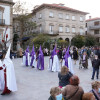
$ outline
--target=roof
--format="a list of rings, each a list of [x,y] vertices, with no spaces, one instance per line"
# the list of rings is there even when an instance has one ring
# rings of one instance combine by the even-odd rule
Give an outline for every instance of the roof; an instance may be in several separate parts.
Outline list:
[[[96,18],[87,19],[86,22],[89,21],[100,20],[100,17],[94,17]]]
[[[34,10],[33,8],[33,13],[40,9],[44,7],[46,8],[46,7],[59,9],[62,10],[70,11],[75,12],[86,14],[90,14],[89,13],[81,11],[71,8],[64,6],[64,4],[43,4],[39,6],[37,6]]]
[[[0,3],[5,3],[9,4],[14,5],[14,2],[11,0],[0,0]]]

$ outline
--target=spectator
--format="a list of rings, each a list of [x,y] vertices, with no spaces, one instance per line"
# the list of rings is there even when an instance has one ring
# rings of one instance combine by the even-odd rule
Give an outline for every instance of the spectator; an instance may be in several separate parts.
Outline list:
[[[94,93],[84,93],[82,99],[83,100],[95,100],[95,98],[93,94]]]
[[[47,99],[50,100],[58,100],[58,98],[61,98],[59,100],[64,100],[61,93],[61,89],[58,87],[53,87],[52,89],[51,87],[50,94],[51,96]]]
[[[88,67],[88,57],[86,52],[84,52],[82,58],[82,66],[87,69]]]
[[[65,100],[81,100],[84,93],[83,89],[79,86],[79,80],[78,76],[74,75],[70,78],[70,85],[67,85],[62,92],[62,93],[65,98]]]
[[[94,82],[92,82],[91,86],[92,84],[92,90],[89,92],[92,92],[94,95],[96,100],[100,100],[100,82],[96,81]]]
[[[76,48],[74,48],[73,51],[73,58],[75,62],[74,64],[76,64],[76,60],[78,59],[78,54],[76,50]]]
[[[19,50],[19,55],[20,59],[22,57],[22,53],[23,51],[21,47]]]
[[[69,84],[70,83],[69,80],[71,78],[72,74],[66,66],[64,66],[61,68],[61,72],[58,73],[59,83],[59,87],[61,88]]]
[[[91,62],[93,61],[94,57],[95,56],[93,52],[92,51],[90,56]]]
[[[99,60],[97,55],[95,55],[95,59],[92,61],[92,65],[93,69],[92,78],[91,78],[93,81],[95,74],[95,72],[97,72],[96,77],[98,80],[99,72],[100,60],[100,58]]]
[[[59,51],[58,56],[61,61],[62,58],[62,49],[60,47]]]

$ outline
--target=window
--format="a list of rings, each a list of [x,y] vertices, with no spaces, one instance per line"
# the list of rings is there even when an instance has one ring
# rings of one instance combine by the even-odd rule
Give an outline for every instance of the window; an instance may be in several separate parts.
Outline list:
[[[83,35],[84,31],[83,28],[80,28],[80,35]]]
[[[60,20],[61,19],[63,18],[63,14],[60,13],[59,16]]]
[[[2,12],[0,10],[0,19],[2,19]]]
[[[97,21],[95,22],[94,23],[95,26],[99,25],[99,21]]]
[[[87,23],[86,22],[85,27],[87,27]]]
[[[83,17],[81,15],[80,19],[81,23],[83,21]]]
[[[2,18],[2,12],[0,10],[0,23],[1,25],[3,21]]]
[[[39,17],[40,18],[42,18],[42,14],[40,12]]]
[[[72,20],[75,20],[75,16],[72,16]]]
[[[54,17],[53,12],[50,12],[49,17],[52,17],[50,18]]]
[[[66,26],[66,32],[69,32],[69,26]]]
[[[66,15],[66,19],[69,19],[69,15]]]
[[[73,33],[77,32],[75,31],[75,27],[72,28],[72,33]]]
[[[85,35],[87,35],[87,31],[86,30]]]
[[[42,31],[42,26],[40,26],[40,34]]]
[[[63,31],[63,26],[59,26],[59,32],[62,33]]]
[[[2,34],[0,32],[0,42],[2,42]]]
[[[99,34],[99,30],[94,30],[94,34]]]
[[[49,28],[50,29],[49,33],[52,34],[53,34],[53,25],[50,25]]]

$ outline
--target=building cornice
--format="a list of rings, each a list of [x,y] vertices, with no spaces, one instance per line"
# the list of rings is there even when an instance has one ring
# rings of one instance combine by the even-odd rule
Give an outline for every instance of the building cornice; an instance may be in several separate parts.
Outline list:
[[[89,13],[81,11],[71,8],[64,6],[60,6],[57,4],[43,4],[37,7],[38,8],[33,9],[33,13],[35,13],[40,10],[45,8],[54,9],[67,11],[78,12],[76,13],[86,14],[84,15],[88,14],[89,14]]]
[[[5,8],[0,6],[0,11],[3,11],[3,13]]]
[[[86,22],[98,20],[100,20],[100,17],[96,17],[96,18],[87,19]]]
[[[0,3],[11,4],[9,5],[14,5],[15,3],[10,1],[6,1],[0,0]]]

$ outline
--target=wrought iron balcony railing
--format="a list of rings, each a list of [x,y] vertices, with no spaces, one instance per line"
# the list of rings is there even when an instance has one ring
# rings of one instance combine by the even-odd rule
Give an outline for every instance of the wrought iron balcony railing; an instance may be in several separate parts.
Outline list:
[[[0,25],[5,25],[5,19],[0,19]]]
[[[100,29],[100,25],[96,26],[90,26],[89,28],[92,30],[96,29]]]

